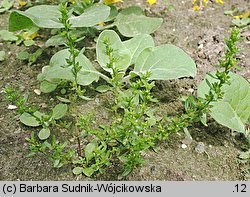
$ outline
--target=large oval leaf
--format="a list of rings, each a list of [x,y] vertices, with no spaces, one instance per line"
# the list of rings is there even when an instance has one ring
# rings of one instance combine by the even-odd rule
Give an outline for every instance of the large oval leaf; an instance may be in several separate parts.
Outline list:
[[[27,126],[35,127],[40,126],[40,123],[35,117],[28,113],[24,112],[20,117],[20,121]]]
[[[145,48],[154,47],[154,42],[153,38],[149,35],[144,34],[146,35],[137,36],[127,41],[123,42],[126,47],[130,50],[132,59],[131,62],[131,64],[133,64],[137,61],[136,60],[140,54]]]
[[[61,18],[61,14],[59,10],[59,6],[55,5],[41,5],[35,6],[30,8],[25,11],[14,11],[10,14],[9,23],[9,31],[15,31],[29,28],[33,26],[37,26],[43,28],[63,28],[63,24],[58,19]],[[77,17],[72,15],[69,20],[73,27],[89,27],[93,26],[106,19],[107,19],[110,13],[110,8],[104,5],[98,4],[87,9],[84,13]]]
[[[56,120],[62,118],[66,113],[68,108],[67,104],[60,104],[62,103],[58,104],[53,108],[52,113],[52,118]]]
[[[10,14],[9,23],[9,30],[11,31],[15,31],[29,28],[33,26],[36,26],[44,28],[61,28],[64,26],[60,23],[59,19],[61,16],[61,14],[59,10],[59,7],[55,5],[38,5],[40,6],[35,6],[28,9],[25,12],[21,11],[14,11]]]
[[[194,62],[190,56],[186,54],[183,50],[175,46],[170,44],[165,44],[167,45],[157,46],[159,47],[145,49],[139,56],[136,61],[134,71],[139,74],[144,74],[148,71],[150,71],[151,75],[149,79],[154,80],[165,80],[176,79],[182,77],[194,77],[196,74],[196,66]]]
[[[224,93],[223,99],[219,101],[212,104],[213,106],[211,109],[210,115],[220,124],[225,126],[233,130],[244,133],[245,131],[245,124],[247,123],[250,116],[250,84],[242,77],[233,73],[230,73],[230,85],[225,85],[221,88]],[[198,96],[204,98],[208,92],[210,88],[206,81],[207,79],[211,83],[219,81],[207,75],[204,81],[199,85],[198,90]],[[212,76],[216,72],[211,72]]]
[[[74,80],[74,76],[72,72],[72,66],[67,66],[67,61],[66,61],[70,56],[68,49],[65,49],[58,52],[53,56],[52,57],[50,61],[50,66],[42,73],[42,77],[40,76],[42,79],[50,81],[54,79],[63,79],[67,80],[72,81]],[[81,67],[80,71],[78,72],[77,79],[78,84],[83,85],[88,85],[92,83],[93,81],[97,81],[99,79],[99,75],[88,58],[81,53],[77,56],[76,61],[80,63],[79,64]]]
[[[110,46],[113,50],[113,56],[117,59],[114,63],[114,67],[118,69],[119,70],[126,70],[130,64],[131,60],[131,54],[129,50],[122,42],[116,32],[112,30],[104,30],[99,36],[97,43],[96,51],[97,55],[97,60],[103,69],[109,72],[112,72],[112,69],[108,68],[107,65],[110,62],[109,57],[106,53],[106,46],[104,43],[105,41],[109,42]]]
[[[45,140],[49,138],[50,134],[50,129],[48,128],[43,128],[43,130],[42,128],[38,134],[38,136],[40,140]]]
[[[115,24],[121,34],[127,37],[133,37],[144,34],[150,34],[157,30],[161,25],[163,21],[164,20],[160,18],[156,18],[146,17],[141,9],[137,7],[130,7],[132,8],[128,8],[123,11],[119,13],[115,21]]]
[[[75,17],[74,16],[70,18],[70,22],[72,25],[72,27],[91,27],[99,23],[100,22],[104,21],[109,17],[110,11],[110,7],[102,4],[97,4],[85,10],[85,12],[79,16]]]

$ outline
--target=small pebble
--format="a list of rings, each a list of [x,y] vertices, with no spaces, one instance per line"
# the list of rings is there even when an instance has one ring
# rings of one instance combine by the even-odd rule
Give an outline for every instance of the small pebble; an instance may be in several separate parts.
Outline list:
[[[41,90],[38,89],[34,89],[35,94],[40,95],[41,95]]]
[[[202,153],[205,152],[205,144],[203,142],[199,142],[196,147],[195,149],[198,153]]]
[[[182,144],[181,147],[181,148],[186,149],[187,147],[187,145],[186,144]]]
[[[17,109],[17,106],[13,105],[9,105],[8,108],[8,109],[12,110]]]

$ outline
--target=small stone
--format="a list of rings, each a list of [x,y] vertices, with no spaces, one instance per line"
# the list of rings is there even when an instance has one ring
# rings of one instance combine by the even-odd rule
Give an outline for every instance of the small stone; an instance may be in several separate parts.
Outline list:
[[[195,89],[191,88],[187,90],[189,91],[187,92],[193,93],[195,91],[193,90]]]
[[[42,108],[47,108],[47,104],[45,103],[41,103],[40,106]]]
[[[13,105],[9,105],[8,108],[8,109],[12,110],[17,109],[17,106]]]
[[[40,95],[41,95],[41,90],[38,89],[34,89],[35,94]]]
[[[202,153],[205,152],[205,144],[203,142],[199,142],[196,147],[195,149],[198,153]]]
[[[186,149],[187,147],[187,145],[186,144],[182,144],[181,147],[181,148]]]

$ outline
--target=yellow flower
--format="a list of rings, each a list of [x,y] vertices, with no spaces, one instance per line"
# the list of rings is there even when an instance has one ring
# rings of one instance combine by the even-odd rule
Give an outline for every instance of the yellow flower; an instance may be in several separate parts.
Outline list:
[[[28,3],[25,1],[19,0],[18,3],[21,7],[26,5]]]
[[[209,0],[203,0],[203,1],[205,4],[206,5],[207,5]]]
[[[197,5],[193,7],[194,12],[195,11],[198,11],[199,9],[199,5],[198,7]]]
[[[193,4],[195,4],[197,0],[193,0],[192,3]]]
[[[147,2],[151,5],[155,4],[157,1],[158,0],[147,0]]]
[[[104,4],[108,5],[120,2],[122,2],[122,0],[104,0]]]
[[[23,35],[24,40],[32,40],[38,36],[39,36],[38,32],[36,32],[30,35],[28,35],[28,32],[24,32]]]
[[[100,26],[105,26],[106,25],[105,22],[102,21],[98,23]]]
[[[216,0],[217,3],[223,4],[226,3],[222,0]]]
[[[235,19],[240,18],[246,18],[250,17],[250,10],[246,12],[245,13],[240,15],[234,16]]]

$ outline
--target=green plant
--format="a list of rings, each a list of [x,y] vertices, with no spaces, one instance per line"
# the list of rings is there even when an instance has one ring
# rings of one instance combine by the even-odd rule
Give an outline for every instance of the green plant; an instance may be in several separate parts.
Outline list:
[[[9,10],[10,9],[11,9],[14,3],[14,1],[4,0],[3,0],[0,5],[0,13],[2,13]]]
[[[45,140],[49,138],[51,132],[49,127],[52,125],[56,125],[56,121],[62,118],[66,113],[68,108],[66,104],[58,104],[52,109],[52,113],[48,114],[42,113],[39,111],[35,111],[34,113],[30,113],[24,112],[20,117],[20,121],[27,126],[34,127],[42,126],[42,128],[38,134],[39,139],[41,140]]]
[[[37,109],[37,107],[35,106],[27,106],[26,103],[27,103],[29,94],[27,93],[23,96],[19,93],[20,92],[14,89],[10,86],[7,86],[4,88],[5,98],[7,100],[17,107],[17,111],[19,114],[23,114],[24,112],[28,113],[32,113],[36,111]]]
[[[68,144],[67,142],[62,143],[62,144],[57,140],[55,135],[52,136],[52,139],[50,144],[47,140],[41,142],[40,140],[38,141],[35,136],[35,134],[33,131],[30,138],[26,138],[26,140],[29,144],[30,153],[27,157],[31,157],[39,153],[43,154],[47,156],[49,160],[53,162],[55,168],[59,168],[68,163],[72,162],[71,160],[75,155],[75,151],[69,149]]]
[[[225,57],[221,59],[219,67],[223,68],[223,70],[208,74],[216,81],[205,80],[208,87],[203,97],[199,97],[189,96],[185,101],[185,108],[186,112],[177,116],[160,118],[155,116],[150,103],[157,101],[151,95],[151,90],[154,86],[154,82],[149,81],[156,79],[161,79],[162,75],[154,70],[152,65],[156,60],[151,58],[155,57],[161,60],[157,53],[149,59],[151,64],[151,70],[144,71],[148,55],[148,49],[144,50],[138,58],[142,68],[136,72],[132,70],[133,76],[128,77],[124,77],[127,66],[125,57],[121,65],[117,54],[126,56],[126,49],[113,40],[109,41],[108,36],[104,37],[102,43],[97,44],[97,53],[99,45],[103,44],[104,55],[97,57],[98,61],[106,62],[102,67],[111,74],[111,78],[107,80],[112,86],[105,90],[110,90],[114,93],[115,103],[113,109],[115,112],[111,125],[103,125],[98,129],[93,129],[93,127],[85,126],[87,118],[82,118],[80,122],[85,119],[79,127],[85,132],[84,137],[95,139],[95,147],[105,144],[106,153],[108,153],[103,162],[99,155],[93,153],[91,157],[93,159],[91,165],[86,166],[86,160],[81,160],[81,167],[77,166],[74,170],[74,173],[78,174],[82,172],[88,176],[99,170],[96,165],[103,167],[112,165],[121,167],[121,175],[126,176],[134,170],[142,165],[144,161],[143,155],[148,149],[153,148],[160,141],[167,139],[170,134],[176,132],[183,130],[188,134],[188,129],[195,122],[202,122],[206,125],[206,114],[212,110],[215,105],[222,101],[228,91],[224,92],[226,86],[230,86],[230,92],[238,88],[232,84],[234,80],[229,79],[233,76],[229,71],[237,65],[236,56],[238,49],[235,44],[239,39],[239,31],[234,29],[229,39],[226,40],[227,49],[225,53]],[[250,99],[239,98],[245,100],[241,104],[245,110]],[[248,92],[249,84],[246,86],[240,81],[244,91]],[[85,168],[92,169],[90,174],[84,172]],[[117,50],[112,47],[112,43],[116,43]],[[249,118],[249,116],[244,110],[245,118]],[[243,95],[249,98],[248,93]],[[124,52],[117,53],[120,49]],[[228,116],[226,120],[232,120]],[[107,159],[112,163],[106,163]],[[101,33],[99,40],[103,37]],[[144,59],[139,59],[141,55]],[[98,164],[94,161],[98,160]],[[212,116],[220,123],[214,116]]]
[[[73,173],[82,173],[90,175],[97,171],[102,171],[103,166],[117,165],[121,167],[121,175],[126,176],[136,168],[141,166],[144,161],[142,154],[149,149],[155,146],[160,134],[155,131],[155,125],[158,131],[163,131],[161,124],[157,124],[161,118],[154,116],[154,110],[149,105],[153,102],[158,102],[151,96],[151,91],[154,86],[154,82],[149,81],[164,79],[172,79],[183,76],[195,75],[196,70],[192,59],[188,56],[180,49],[172,45],[166,45],[155,47],[152,39],[149,35],[139,36],[127,41],[122,42],[119,37],[114,31],[106,30],[100,34],[97,43],[97,60],[102,68],[110,74],[110,76],[99,75],[111,85],[102,85],[97,88],[98,91],[113,91],[115,102],[112,108],[115,113],[111,125],[103,125],[99,130],[85,125],[89,124],[86,118],[81,118],[80,123],[78,127],[83,130],[87,137],[95,139],[95,151],[99,146],[104,147],[102,151],[106,150],[106,157],[101,157],[96,152],[91,155],[92,161],[86,165],[86,160],[80,160],[82,167],[77,166]],[[126,76],[127,70],[131,64],[135,64],[134,69]],[[178,55],[179,60],[171,61],[174,55]],[[166,138],[167,133],[161,134],[162,138]],[[158,64],[153,63],[158,59]],[[181,68],[182,72],[176,71]],[[88,173],[91,168],[90,174],[85,172],[85,169]],[[84,151],[86,156],[86,151],[87,145]],[[169,58],[167,62],[164,58]],[[171,68],[172,72],[168,73]]]

